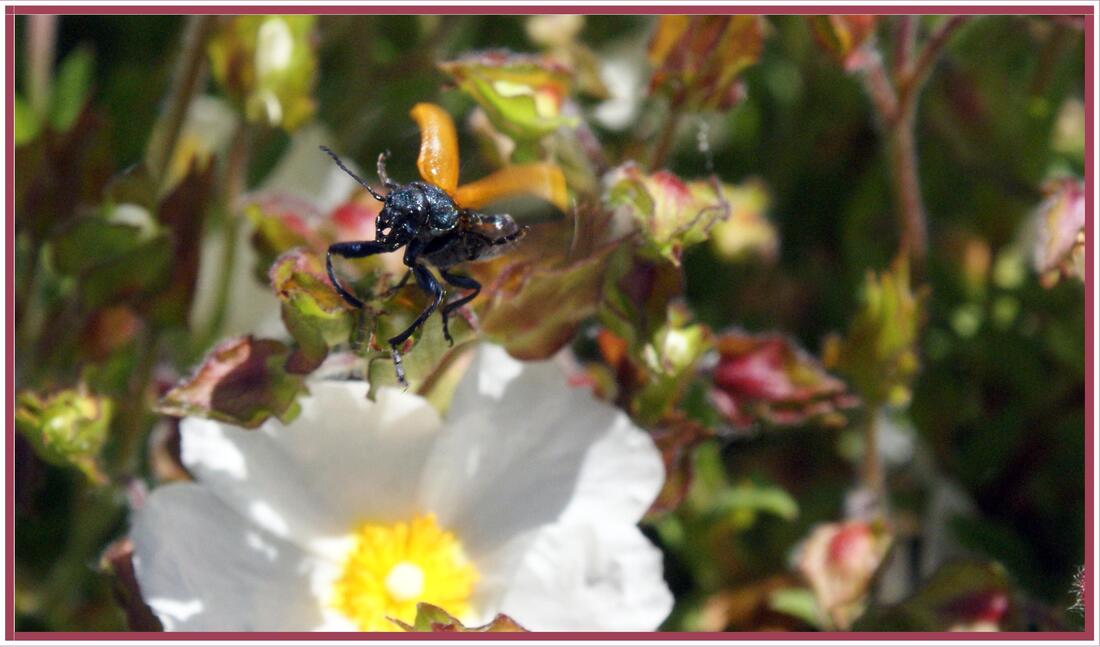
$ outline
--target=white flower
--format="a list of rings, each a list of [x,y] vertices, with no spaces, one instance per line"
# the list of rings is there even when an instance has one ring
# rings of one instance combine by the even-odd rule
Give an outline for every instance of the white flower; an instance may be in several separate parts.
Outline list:
[[[133,516],[134,565],[144,598],[169,630],[397,630],[384,616],[412,620],[417,600],[438,604],[468,624],[483,624],[502,611],[530,630],[654,630],[671,610],[672,598],[662,576],[662,556],[636,526],[663,483],[663,465],[652,440],[620,411],[567,384],[563,373],[553,363],[518,363],[498,347],[485,346],[459,385],[445,425],[423,398],[385,387],[371,403],[363,381],[313,381],[298,418],[287,426],[272,420],[253,432],[202,419],[183,420],[181,457],[198,481],[159,487]]]

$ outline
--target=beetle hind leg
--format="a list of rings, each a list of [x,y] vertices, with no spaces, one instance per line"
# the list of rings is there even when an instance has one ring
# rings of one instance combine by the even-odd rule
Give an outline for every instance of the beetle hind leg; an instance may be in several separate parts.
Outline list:
[[[440,273],[443,279],[450,285],[461,288],[474,290],[472,292],[443,306],[441,310],[444,337],[451,347],[455,344],[449,331],[448,324],[451,313],[468,303],[478,296],[482,287],[480,283],[474,279],[466,276],[452,274],[442,269]]]

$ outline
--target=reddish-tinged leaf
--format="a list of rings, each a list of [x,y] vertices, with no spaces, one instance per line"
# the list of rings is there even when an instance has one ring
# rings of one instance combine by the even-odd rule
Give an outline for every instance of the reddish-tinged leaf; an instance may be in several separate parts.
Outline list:
[[[604,201],[608,208],[615,210],[623,219],[630,220],[643,235],[651,252],[662,255],[678,265],[684,248],[706,240],[712,227],[730,215],[729,205],[721,192],[722,186],[715,180],[686,182],[667,170],[647,175],[632,161],[608,172],[603,181],[605,188]]]
[[[847,70],[856,69],[861,62],[860,47],[873,36],[878,17],[873,15],[829,15],[808,17],[816,43]]]
[[[683,289],[683,272],[673,263],[664,257],[650,257],[640,254],[631,246],[623,246],[612,257],[604,289],[605,297],[601,320],[625,341],[635,355],[640,354],[641,347],[650,340],[667,321],[669,303],[681,294]]]
[[[205,417],[249,428],[255,428],[272,416],[287,422],[297,415],[296,397],[303,388],[302,378],[288,373],[285,366],[290,350],[281,342],[244,336],[223,341],[209,353],[193,376],[181,381],[166,394],[157,407],[158,413],[180,417],[194,416]]]
[[[322,253],[331,242],[321,226],[322,220],[321,215],[313,205],[288,196],[274,195],[264,195],[246,205],[244,212],[253,225],[252,243],[258,254],[255,271],[259,280],[266,280],[269,268],[281,254],[297,247],[303,247]]]
[[[661,453],[667,477],[659,494],[647,513],[647,516],[660,515],[676,509],[684,499],[691,486],[693,475],[692,453],[698,445],[714,436],[714,431],[698,422],[689,419],[679,414],[673,414],[651,435]]]
[[[881,565],[892,540],[891,534],[883,527],[863,521],[848,521],[819,525],[800,548],[797,563],[798,570],[811,586],[820,606],[828,615],[837,628],[846,629],[860,613],[873,576]]]
[[[944,565],[908,599],[889,607],[872,607],[851,628],[858,631],[958,631],[962,632],[1022,630],[1025,626],[1024,609],[1013,599],[1011,579],[1001,565],[968,561],[956,561]],[[1052,618],[1033,617],[1029,611],[1026,621],[1044,628],[1049,624],[1051,629],[1058,629],[1060,622]]]
[[[1032,253],[1033,263],[1044,287],[1051,287],[1064,277],[1074,277],[1084,280],[1085,212],[1084,181],[1074,179],[1064,179],[1050,182],[1044,187],[1047,197],[1038,208],[1034,218],[1035,235]]]
[[[735,16],[662,16],[649,48],[649,60],[654,69],[650,85],[650,92],[667,94],[675,106],[693,109],[727,110],[739,100],[741,95],[738,85],[739,73],[758,60],[763,47],[764,21],[762,16],[743,15]]]
[[[798,425],[814,419],[824,423],[841,424],[846,420],[840,410],[857,404],[843,382],[827,373],[819,362],[785,336],[774,334],[754,335],[739,331],[730,331],[719,337],[716,343],[720,356],[718,365],[714,371],[714,388],[711,393],[715,407],[735,425],[746,426],[758,421],[776,425]]]
[[[559,268],[544,268],[522,263],[513,266],[497,277],[498,283],[490,287],[490,296],[479,316],[481,330],[486,336],[503,345],[515,358],[527,360],[545,359],[561,349],[572,338],[581,322],[596,312],[602,297],[604,277],[608,258],[615,246],[608,246],[591,256]]]

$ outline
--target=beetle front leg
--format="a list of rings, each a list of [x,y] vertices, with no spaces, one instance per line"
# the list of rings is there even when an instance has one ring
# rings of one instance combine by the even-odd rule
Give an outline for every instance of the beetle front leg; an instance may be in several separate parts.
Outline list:
[[[442,302],[445,293],[443,288],[428,269],[422,265],[416,265],[412,270],[421,289],[433,296],[433,300],[406,330],[388,340],[390,346],[398,381],[405,389],[408,385],[402,364],[399,348],[426,320]]]
[[[326,256],[326,268],[328,276],[335,289],[345,301],[354,308],[361,309],[365,305],[362,301],[345,289],[336,276],[333,265],[332,258],[334,254],[348,259],[361,258],[382,253],[393,251],[393,246],[380,241],[351,241],[332,244],[328,249]]]
[[[389,178],[386,169],[386,162],[391,153],[387,150],[379,155],[376,168],[377,174],[380,180],[387,189],[391,190],[399,186]]]

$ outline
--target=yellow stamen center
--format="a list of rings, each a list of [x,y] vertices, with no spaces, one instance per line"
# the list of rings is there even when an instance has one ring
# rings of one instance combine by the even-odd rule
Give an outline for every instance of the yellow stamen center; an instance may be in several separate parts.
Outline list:
[[[355,533],[355,545],[349,553],[341,575],[334,584],[331,605],[365,631],[395,631],[398,627],[386,618],[394,618],[411,624],[415,620],[417,602],[427,602],[440,607],[459,619],[470,611],[470,599],[478,574],[476,568],[465,556],[457,539],[439,526],[432,515],[415,517],[411,522],[386,525],[365,524]]]

